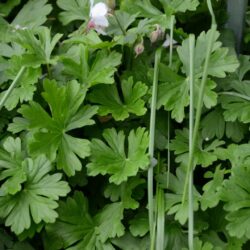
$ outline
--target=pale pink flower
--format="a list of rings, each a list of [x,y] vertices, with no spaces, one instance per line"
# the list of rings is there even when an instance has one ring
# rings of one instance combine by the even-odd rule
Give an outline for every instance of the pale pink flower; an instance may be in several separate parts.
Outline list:
[[[104,3],[101,2],[94,5],[93,2],[94,1],[91,1],[90,8],[90,21],[88,22],[87,29],[94,29],[99,33],[104,35],[106,34],[105,29],[106,28],[108,27],[109,23],[107,18],[108,12],[108,6]]]

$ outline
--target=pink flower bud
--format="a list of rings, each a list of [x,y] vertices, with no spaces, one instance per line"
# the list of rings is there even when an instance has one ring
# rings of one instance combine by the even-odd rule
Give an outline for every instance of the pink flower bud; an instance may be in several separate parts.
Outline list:
[[[143,53],[144,49],[143,41],[141,41],[141,42],[137,44],[134,48],[134,49],[136,56],[136,57]]]
[[[160,26],[157,24],[156,26],[156,30],[153,31],[150,35],[150,39],[151,43],[154,43],[163,37],[164,33]]]

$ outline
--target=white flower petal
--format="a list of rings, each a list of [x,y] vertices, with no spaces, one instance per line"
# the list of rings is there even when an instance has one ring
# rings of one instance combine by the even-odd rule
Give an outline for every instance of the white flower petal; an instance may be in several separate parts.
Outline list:
[[[108,27],[109,23],[108,24],[108,20],[105,16],[102,16],[93,18],[92,19],[94,22],[96,26],[107,27]]]
[[[107,15],[108,12],[108,8],[106,4],[104,3],[99,3],[95,4],[91,9],[90,11],[90,15],[93,19],[94,18]]]
[[[170,46],[171,40],[169,34],[166,35],[166,40],[164,42],[162,46],[166,48]],[[172,43],[173,45],[177,43],[178,42],[173,39]]]

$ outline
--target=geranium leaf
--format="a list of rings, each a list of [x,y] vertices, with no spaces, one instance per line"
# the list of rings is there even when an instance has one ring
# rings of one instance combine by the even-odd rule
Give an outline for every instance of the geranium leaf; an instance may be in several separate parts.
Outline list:
[[[0,181],[4,181],[0,189],[2,193],[9,194],[14,194],[21,190],[21,184],[25,182],[27,178],[24,165],[22,163],[24,159],[24,157],[21,146],[21,141],[19,137],[15,139],[11,137],[9,137],[3,142],[3,147],[0,151]]]
[[[208,69],[208,75],[222,78],[225,77],[227,72],[234,72],[238,68],[239,64],[236,56],[229,54],[229,49],[221,47],[222,43],[217,40],[219,36],[219,32],[216,32],[215,36],[214,34],[213,47],[211,52],[210,59]],[[198,36],[195,47],[195,53],[194,51],[195,56],[194,60],[195,66],[194,64],[195,73],[196,77],[201,77],[205,61],[206,56],[204,52],[207,48],[211,31],[210,29],[207,33],[203,32]],[[183,70],[188,76],[189,72],[189,42],[189,37],[182,42],[182,46],[178,47],[177,51],[180,58],[183,64]]]
[[[37,67],[41,65],[42,64],[54,64],[56,61],[56,59],[51,57],[52,52],[58,42],[62,36],[62,34],[56,34],[52,39],[51,36],[51,30],[46,27],[42,27],[34,31],[28,29],[24,30],[20,30],[17,34],[16,42],[26,49],[26,53],[22,55],[22,63],[28,66]]]
[[[85,97],[86,90],[82,88],[76,81],[71,81],[65,86],[59,87],[55,81],[44,80],[44,88],[45,92],[43,93],[44,99],[48,102],[51,112],[51,116],[37,103],[33,102],[29,105],[23,105],[19,111],[29,123],[28,128],[33,134],[33,138],[29,145],[30,150],[33,155],[45,154],[52,160],[56,159],[58,168],[64,170],[66,174],[70,176],[75,174],[75,170],[80,171],[82,166],[78,157],[84,158],[90,154],[89,140],[78,138],[76,138],[66,133],[71,130],[95,123],[91,118],[97,111],[97,107],[93,106],[86,106],[80,107]]]
[[[130,177],[127,182],[123,182],[118,186],[112,183],[108,184],[108,185],[104,192],[105,197],[110,199],[113,202],[118,202],[120,199],[125,209],[135,209],[139,207],[139,202],[135,199],[132,197],[133,191],[137,186],[142,184],[145,183],[145,180],[138,177]]]
[[[158,110],[162,105],[167,111],[172,111],[171,114],[172,118],[178,122],[182,122],[185,117],[185,109],[189,104],[189,89],[188,80],[184,78],[180,78],[179,76],[177,81],[159,84],[158,91],[158,95],[157,106]],[[209,108],[216,105],[217,101],[217,94],[213,90],[216,86],[215,82],[211,80],[208,80],[204,91],[204,97],[203,101],[205,106]],[[194,91],[196,96],[198,95],[200,87],[200,82],[199,78],[195,82],[195,87]]]
[[[167,181],[167,173],[161,174],[158,176],[158,180],[159,184],[162,188],[167,188],[168,190],[166,194],[165,195],[166,202],[166,206],[165,208],[168,214],[172,215],[173,213],[175,216],[175,220],[179,221],[182,225],[185,224],[188,218],[188,199],[185,200],[183,204],[182,203],[183,190],[185,181],[185,177],[186,173],[184,171],[182,167],[178,167],[176,171],[176,176],[171,173],[169,175],[169,186],[166,185]],[[200,196],[194,186],[193,190],[194,194],[193,203],[193,207],[194,211],[197,211],[199,206],[198,201]]]
[[[218,158],[216,153],[220,146],[224,144],[224,142],[223,141],[215,140],[210,143],[203,145],[203,140],[199,137],[197,141],[197,144],[195,148],[194,155],[194,162],[198,165],[202,165],[203,167],[207,167],[217,160],[217,158]],[[189,143],[188,130],[186,129],[182,130],[177,130],[175,139],[172,140],[170,145],[170,149],[174,151],[176,156],[176,162],[184,163],[185,164],[187,162],[189,153],[188,141]]]
[[[99,212],[97,213],[95,217],[91,217],[88,211],[87,199],[79,192],[75,192],[73,199],[69,197],[66,202],[61,202],[58,211],[59,217],[56,223],[46,226],[46,230],[48,235],[47,241],[48,249],[59,249],[63,248],[73,250],[84,249],[93,249],[98,246],[101,247],[97,249],[113,249],[111,245],[106,241],[110,238],[114,238],[116,236],[121,237],[124,233],[124,227],[121,222],[123,215],[123,208],[120,202],[107,205]],[[53,239],[53,248],[50,246],[50,239]]]
[[[94,60],[91,64],[89,61],[89,51],[87,47],[81,44],[76,47],[74,47],[70,50],[69,50],[67,54],[62,57],[62,61],[64,66],[64,72],[69,75],[73,76],[78,79],[82,83],[88,86],[92,86],[101,83],[110,84],[114,83],[114,72],[116,71],[116,67],[120,64],[121,60],[121,55],[118,53],[113,51],[109,53],[105,50],[97,51]]]
[[[145,103],[142,97],[146,94],[148,89],[146,85],[140,82],[134,83],[132,76],[127,80],[123,80],[121,84],[122,94],[123,99],[119,95],[117,87],[114,85],[107,85],[109,86],[104,85],[98,86],[89,96],[90,100],[95,103],[100,104],[98,113],[103,116],[107,115],[111,113],[115,120],[123,120],[129,117],[129,112],[138,116],[145,114],[146,108],[144,107]]]
[[[64,0],[57,0],[57,4],[60,8],[64,10],[64,11],[59,14],[59,20],[63,23],[61,24],[66,25],[71,22],[77,20],[84,20],[86,21],[89,17],[89,7],[90,9],[89,1],[87,0],[73,0],[69,2],[70,1]]]
[[[46,22],[47,18],[47,16],[52,10],[52,6],[49,4],[47,4],[48,0],[31,0],[33,1],[28,1],[19,12],[12,22],[12,25],[18,25],[22,27],[34,28],[39,26]]]
[[[136,131],[132,130],[128,137],[128,149],[125,149],[125,136],[123,130],[117,133],[115,129],[108,129],[104,131],[103,135],[105,142],[99,139],[93,139],[91,145],[91,156],[90,158],[91,162],[87,166],[89,176],[95,176],[99,174],[106,175],[106,174],[110,175],[109,181],[118,185],[123,182],[127,180],[129,176],[135,176],[140,169],[145,170],[149,164],[149,160],[148,156],[146,152],[148,145],[148,134],[144,128],[138,128]]]
[[[229,222],[226,228],[229,232],[231,236],[234,236],[238,238],[242,238],[243,236],[250,237],[249,214],[250,216],[250,199],[249,201],[250,193],[250,185],[248,180],[250,177],[249,165],[249,161],[242,164],[238,164],[238,166],[232,168],[232,173],[229,179],[224,181],[223,186],[221,190],[221,198],[225,203],[224,209],[229,213],[226,216],[226,218]]]
[[[27,179],[23,184],[23,189],[14,195],[0,196],[0,217],[6,217],[5,226],[11,226],[11,230],[18,234],[22,233],[23,231],[31,226],[31,221],[33,221],[37,224],[43,221],[50,223],[54,222],[57,216],[55,209],[58,205],[56,201],[58,200],[60,196],[65,196],[70,190],[68,185],[65,181],[60,181],[62,174],[56,174],[50,175],[48,174],[51,169],[50,162],[42,155],[34,160],[28,158],[24,161]]]

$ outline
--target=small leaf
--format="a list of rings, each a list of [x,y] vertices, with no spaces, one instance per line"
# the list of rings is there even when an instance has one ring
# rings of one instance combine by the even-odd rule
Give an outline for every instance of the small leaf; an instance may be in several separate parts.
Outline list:
[[[59,14],[59,20],[63,23],[61,24],[66,25],[73,21],[78,20],[84,20],[86,21],[89,17],[89,8],[90,8],[88,0],[71,0],[70,2],[66,0],[57,0],[57,4],[60,8],[64,10],[64,11]]]
[[[15,195],[0,196],[0,217],[6,217],[5,226],[11,226],[11,230],[17,234],[19,234],[31,226],[31,221],[33,221],[37,224],[43,221],[47,223],[51,223],[54,222],[57,216],[55,209],[58,205],[56,201],[58,200],[60,196],[66,196],[70,189],[67,183],[60,180],[62,176],[61,174],[57,174],[49,175],[48,173],[51,169],[50,162],[42,155],[34,160],[27,158],[25,161],[25,165],[27,180],[23,185],[23,189]]]
[[[128,141],[128,149],[125,149],[125,136],[122,130],[117,133],[115,129],[106,129],[103,134],[105,142],[98,139],[93,139],[91,146],[91,154],[90,158],[91,162],[87,166],[89,176],[95,176],[99,174],[104,175],[110,175],[109,181],[118,185],[127,180],[131,176],[135,176],[140,169],[144,170],[148,167],[149,161],[148,154],[147,156],[146,152],[148,145],[148,134],[144,128],[139,128],[135,131],[133,130],[129,132]]]
[[[31,0],[26,3],[16,16],[12,22],[12,25],[19,25],[22,27],[34,28],[40,26],[44,23],[45,23],[47,19],[47,15],[52,11],[52,6],[49,4],[47,4],[48,0]]]
[[[132,76],[127,80],[123,80],[121,85],[123,100],[119,95],[117,87],[115,85],[107,86],[103,85],[99,86],[91,93],[89,97],[92,102],[100,104],[99,111],[98,113],[102,116],[108,115],[110,112],[116,121],[123,120],[129,117],[129,113],[132,113],[138,116],[145,114],[146,108],[144,107],[145,103],[141,98],[146,94],[148,89],[146,85],[140,82],[134,83]]]

